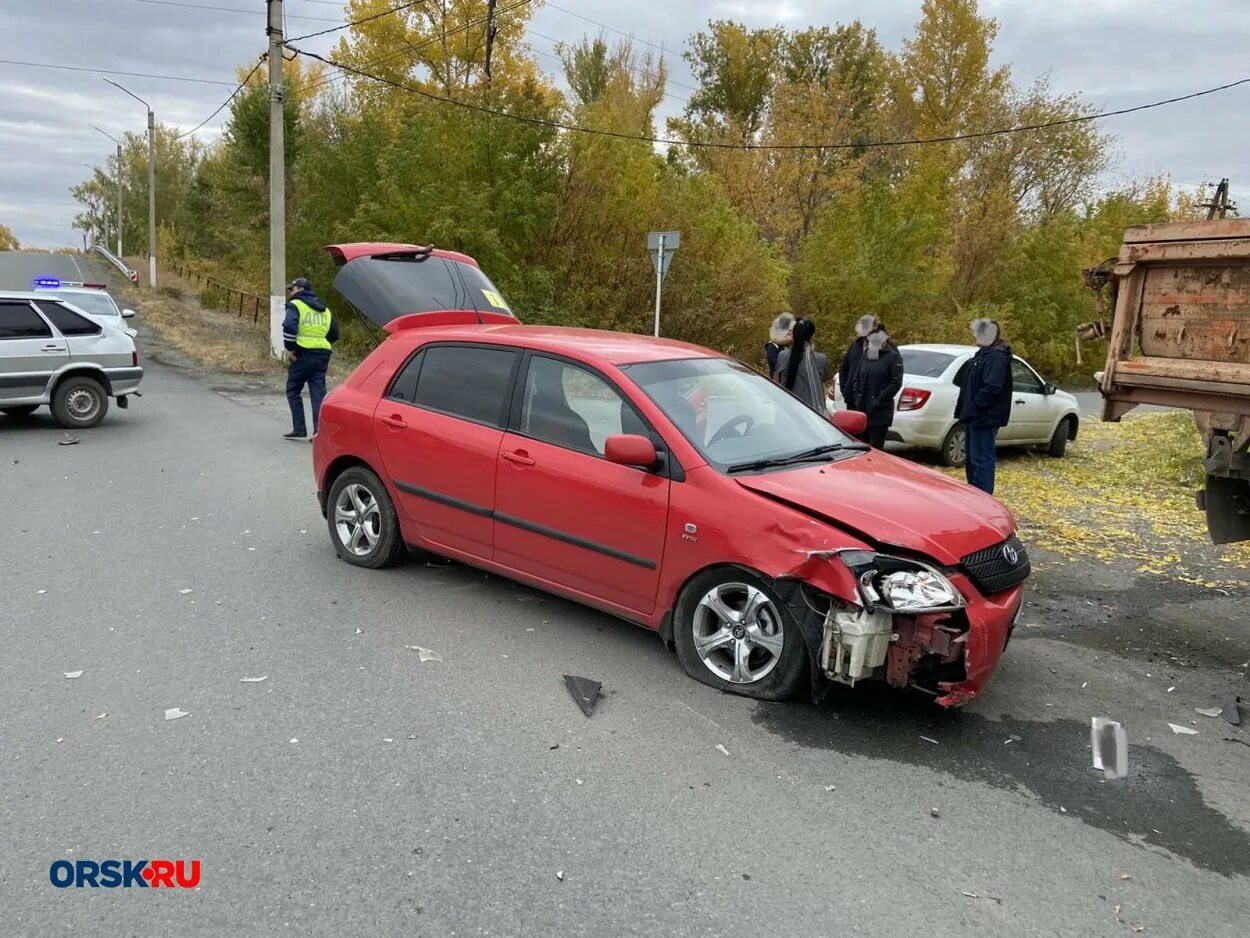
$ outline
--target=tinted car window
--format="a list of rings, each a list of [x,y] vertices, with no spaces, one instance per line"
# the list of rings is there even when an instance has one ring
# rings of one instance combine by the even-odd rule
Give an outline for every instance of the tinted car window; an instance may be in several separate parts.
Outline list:
[[[526,378],[521,416],[521,431],[540,440],[603,456],[607,437],[624,433],[647,435],[646,426],[620,394],[595,374],[572,364],[535,355],[530,361]]]
[[[434,346],[424,350],[414,400],[418,406],[493,426],[503,427],[505,411],[518,354],[510,350],[459,346]]]
[[[948,353],[926,350],[902,348],[901,353],[906,374],[925,377],[939,377],[944,373],[956,356]]]
[[[32,308],[27,301],[0,301],[0,339],[14,339],[52,337],[52,332],[48,325]]]
[[[393,399],[413,403],[415,399],[415,395],[418,376],[424,355],[420,352],[409,360],[400,370],[392,382],[387,397]]]
[[[1023,392],[1042,393],[1043,386],[1029,366],[1017,359],[1012,360],[1012,370],[1013,390]]]
[[[500,292],[479,268],[466,264],[458,264],[456,266],[468,289],[469,299],[473,309],[480,311],[511,315],[510,308]]]
[[[60,304],[45,301],[41,301],[38,305],[41,310],[63,336],[72,336],[99,335],[102,331],[100,326]]]

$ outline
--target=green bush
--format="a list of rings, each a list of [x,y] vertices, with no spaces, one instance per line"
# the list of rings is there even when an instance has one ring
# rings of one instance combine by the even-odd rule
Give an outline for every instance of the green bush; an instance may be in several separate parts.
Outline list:
[[[227,306],[228,298],[228,294],[225,289],[213,283],[206,283],[200,293],[200,303],[202,307],[219,309],[223,309]]]

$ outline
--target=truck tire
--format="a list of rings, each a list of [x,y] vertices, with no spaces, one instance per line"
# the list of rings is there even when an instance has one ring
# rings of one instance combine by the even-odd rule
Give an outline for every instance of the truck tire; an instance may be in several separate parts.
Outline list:
[[[83,429],[97,426],[108,412],[109,396],[102,384],[95,379],[84,375],[75,375],[67,378],[57,385],[51,404],[52,411],[59,424],[68,429]]]
[[[1250,539],[1250,480],[1227,478],[1208,475],[1203,500],[1209,532],[1213,544],[1227,544]]]
[[[1071,432],[1071,416],[1065,416],[1059,423],[1055,430],[1048,447],[1048,455],[1055,458],[1064,457]]]

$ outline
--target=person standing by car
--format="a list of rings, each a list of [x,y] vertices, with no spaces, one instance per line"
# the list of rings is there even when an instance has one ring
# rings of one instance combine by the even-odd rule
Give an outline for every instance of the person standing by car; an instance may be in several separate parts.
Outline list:
[[[777,364],[778,382],[787,390],[821,414],[826,414],[826,402],[825,387],[829,379],[828,357],[816,350],[813,342],[816,329],[815,323],[805,318],[797,318],[790,329],[791,346],[781,351]]]
[[[856,409],[867,415],[866,442],[875,449],[884,449],[887,435],[894,416],[894,397],[902,390],[904,371],[902,355],[878,322],[878,327],[864,338],[864,351],[851,379],[852,394],[857,404]]]
[[[1012,352],[1010,346],[1003,341],[998,322],[983,318],[975,320],[970,324],[978,349],[964,378],[956,406],[956,418],[965,425],[967,442],[966,473],[968,483],[992,496],[995,487],[996,439],[999,429],[1007,424],[1011,415],[1012,379]]]
[[[318,430],[320,408],[326,392],[325,381],[333,344],[339,337],[338,323],[332,313],[312,290],[310,282],[304,278],[297,278],[288,285],[288,295],[283,326],[284,347],[288,350],[289,364],[286,391],[292,415],[293,430],[283,436],[287,439],[304,439],[307,435],[302,396],[303,385],[308,385],[314,437]]]
[[[777,370],[777,362],[782,350],[790,345],[791,341],[790,331],[793,325],[795,317],[788,311],[777,316],[770,328],[769,333],[770,337],[765,346],[765,351],[769,372],[769,380],[776,380]]]
[[[881,322],[875,315],[863,315],[857,322],[855,327],[856,337],[848,347],[839,368],[838,385],[848,410],[860,410],[854,388],[857,369],[864,355],[867,337],[875,331],[883,329]]]

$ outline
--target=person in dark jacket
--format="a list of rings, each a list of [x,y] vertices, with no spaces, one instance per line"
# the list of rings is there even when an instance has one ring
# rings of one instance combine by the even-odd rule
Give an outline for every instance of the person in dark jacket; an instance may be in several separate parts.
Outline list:
[[[977,319],[970,324],[978,349],[964,378],[956,407],[956,418],[964,425],[966,432],[966,474],[968,483],[989,494],[995,491],[996,439],[999,429],[1008,423],[1011,414],[1012,382],[1012,350],[1002,339],[998,322],[988,319]]]
[[[286,390],[292,416],[293,430],[283,436],[288,439],[304,439],[307,435],[302,396],[303,386],[308,384],[314,436],[319,428],[319,411],[326,392],[325,381],[333,344],[339,337],[338,323],[331,312],[312,290],[310,282],[304,278],[297,278],[288,285],[288,295],[283,326],[283,338],[290,362]]]
[[[769,330],[769,340],[765,346],[765,353],[769,371],[769,380],[776,380],[777,368],[777,361],[783,349],[789,347],[792,341],[790,333],[795,320],[793,314],[787,312],[779,315],[774,321]]]
[[[857,410],[867,414],[866,442],[875,449],[884,449],[889,428],[893,420],[895,409],[894,397],[902,390],[904,370],[902,355],[883,328],[879,328],[865,337],[863,354],[852,377],[852,388]]]
[[[864,315],[857,322],[855,327],[856,337],[848,347],[839,368],[838,385],[847,409],[852,410],[861,410],[855,397],[855,380],[856,372],[866,350],[866,337],[876,331],[884,331],[881,322],[876,316]]]

